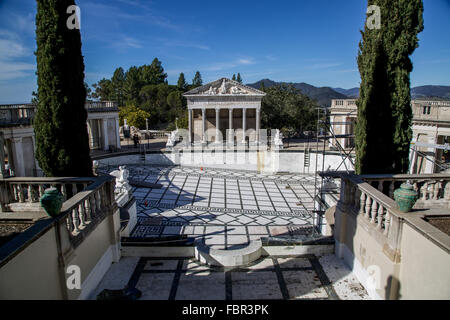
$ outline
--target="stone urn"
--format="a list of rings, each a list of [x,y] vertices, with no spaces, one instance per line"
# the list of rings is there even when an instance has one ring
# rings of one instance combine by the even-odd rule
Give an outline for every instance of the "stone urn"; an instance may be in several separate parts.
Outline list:
[[[40,203],[41,205],[44,209],[47,214],[52,217],[56,217],[60,212],[64,199],[62,195],[56,188],[52,187],[45,190],[43,195],[40,199]]]
[[[410,212],[417,200],[418,196],[418,192],[414,190],[413,186],[409,183],[403,183],[400,187],[400,188],[394,191],[394,198],[398,206],[400,211],[405,213]]]

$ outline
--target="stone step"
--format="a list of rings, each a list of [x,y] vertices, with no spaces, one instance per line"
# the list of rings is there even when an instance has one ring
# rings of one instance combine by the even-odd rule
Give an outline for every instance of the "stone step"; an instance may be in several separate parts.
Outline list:
[[[200,241],[195,242],[195,255],[196,259],[203,263],[214,266],[233,267],[241,266],[246,265],[260,258],[262,254],[262,244],[261,240],[252,240],[246,247],[238,249],[222,250],[218,249],[214,249]]]

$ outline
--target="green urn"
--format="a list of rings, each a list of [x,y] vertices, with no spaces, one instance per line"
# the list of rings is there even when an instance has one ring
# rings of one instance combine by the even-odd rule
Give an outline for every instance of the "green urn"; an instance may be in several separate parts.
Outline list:
[[[62,195],[56,188],[52,187],[45,190],[43,195],[40,199],[40,203],[41,205],[49,216],[53,217],[57,216],[60,212],[64,199]]]
[[[400,211],[405,213],[410,212],[418,198],[418,194],[410,183],[403,183],[400,187],[400,188],[394,191],[394,198],[398,206]]]

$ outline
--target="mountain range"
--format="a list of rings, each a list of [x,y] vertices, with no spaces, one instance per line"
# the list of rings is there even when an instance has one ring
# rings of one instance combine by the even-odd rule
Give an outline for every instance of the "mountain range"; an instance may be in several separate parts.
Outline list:
[[[302,93],[315,100],[323,107],[331,107],[331,99],[338,99],[357,98],[359,95],[359,88],[355,87],[355,88],[348,89],[325,87],[316,87],[306,83],[296,83],[278,82],[268,79],[263,79],[247,85],[256,89],[260,89],[263,83],[265,88],[284,84],[288,84],[301,91]],[[411,94],[413,99],[437,99],[450,100],[450,86],[445,86],[427,85],[411,88]]]

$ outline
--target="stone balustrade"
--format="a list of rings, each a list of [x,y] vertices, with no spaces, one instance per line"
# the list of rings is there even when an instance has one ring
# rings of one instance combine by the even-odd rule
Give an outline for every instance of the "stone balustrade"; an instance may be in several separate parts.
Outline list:
[[[82,190],[63,203],[60,216],[60,223],[64,223],[66,227],[73,246],[77,246],[90,231],[109,214],[112,214],[117,208],[117,204],[114,195],[114,191],[115,179],[110,176],[102,176],[95,179],[92,183],[88,185]]]
[[[359,217],[368,225],[372,226],[371,230],[375,230],[373,236],[377,238],[381,242],[387,243],[394,259],[399,246],[399,238],[401,231],[401,225],[404,214],[398,210],[395,201],[367,183],[362,180],[360,176],[348,175],[341,177],[341,193],[338,205],[343,212],[349,212]]]
[[[27,177],[15,177],[13,178],[0,179],[0,190],[1,194],[0,201],[1,207],[3,212],[12,211],[16,211],[19,204],[28,204],[28,208],[32,209],[33,208],[39,208],[39,198],[43,195],[46,188],[54,187],[60,191],[63,196],[65,201],[87,187],[91,183],[95,180],[87,178],[45,178],[39,177],[35,178]],[[25,207],[22,205],[18,210],[21,210]]]
[[[0,126],[15,125],[27,125],[31,124],[35,114],[35,105],[31,104],[13,104],[9,105],[0,105]]]
[[[431,208],[450,208],[450,174],[422,174],[420,175],[365,175],[361,176],[362,179],[381,192],[393,199],[394,191],[403,183],[408,181],[413,185],[419,196],[414,209]]]
[[[28,177],[20,178],[12,178],[0,179],[1,198],[0,196],[2,212],[11,214],[15,217],[20,217],[21,213],[43,211],[39,202],[39,198],[43,195],[46,188],[53,187],[57,188],[62,194],[64,199],[60,214],[56,219],[59,224],[63,224],[67,230],[71,241],[75,244],[80,242],[83,237],[82,233],[93,228],[104,219],[107,214],[112,212],[118,207],[114,197],[114,191],[115,179],[111,176],[99,176],[101,177],[83,178],[32,178]]]
[[[28,125],[32,124],[36,111],[37,106],[34,104],[10,104],[6,105],[0,105],[0,126]],[[88,112],[105,112],[118,111],[118,103],[113,101],[89,101],[85,103],[85,107]]]

